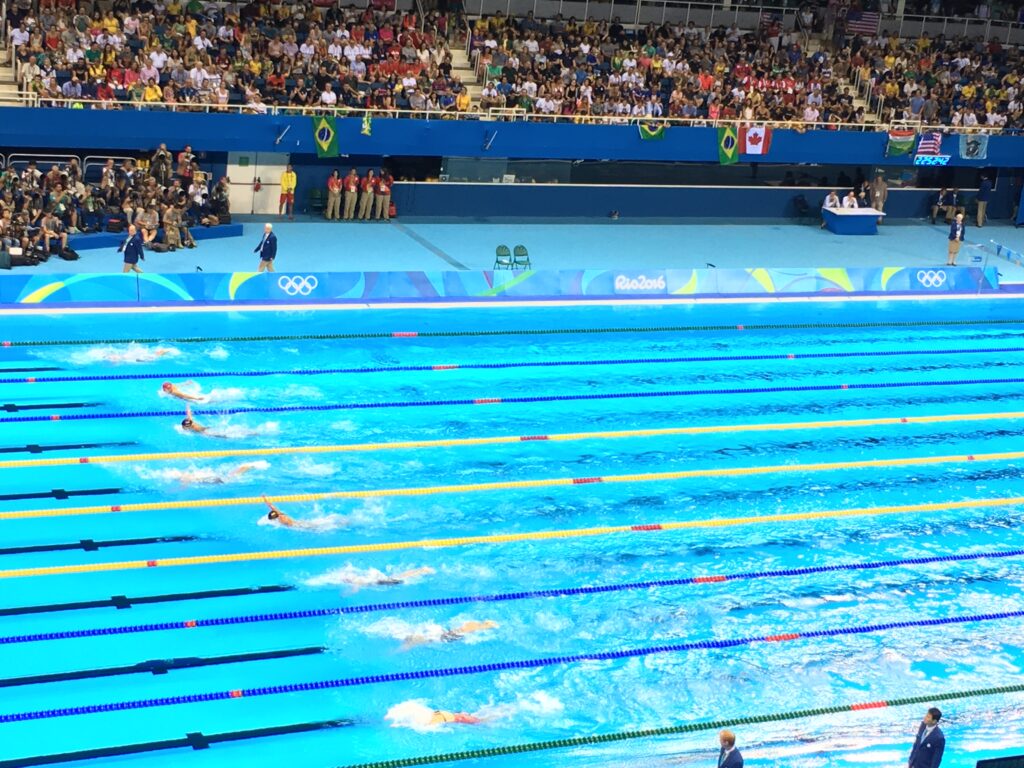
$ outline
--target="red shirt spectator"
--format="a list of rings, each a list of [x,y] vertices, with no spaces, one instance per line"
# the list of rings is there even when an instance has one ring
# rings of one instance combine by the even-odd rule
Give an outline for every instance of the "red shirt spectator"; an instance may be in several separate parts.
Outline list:
[[[376,181],[375,190],[375,194],[380,195],[389,195],[394,181],[390,173],[385,171]]]
[[[328,192],[341,192],[343,186],[343,182],[341,178],[336,177],[333,175],[328,178],[327,184]]]

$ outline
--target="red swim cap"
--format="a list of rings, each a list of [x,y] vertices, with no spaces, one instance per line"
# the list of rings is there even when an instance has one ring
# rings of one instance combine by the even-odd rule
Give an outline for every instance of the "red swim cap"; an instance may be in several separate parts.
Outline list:
[[[166,392],[170,392],[173,388],[173,387],[172,383],[168,382],[164,382],[162,385],[162,390]]]

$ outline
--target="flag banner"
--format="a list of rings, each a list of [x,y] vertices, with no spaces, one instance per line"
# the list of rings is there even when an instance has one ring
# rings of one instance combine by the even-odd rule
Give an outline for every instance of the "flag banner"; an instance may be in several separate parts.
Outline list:
[[[870,12],[851,10],[847,12],[846,23],[846,33],[873,36],[877,34],[879,30],[881,14],[877,12]]]
[[[977,134],[975,135],[960,135],[959,140],[959,149],[961,158],[971,160],[986,160],[989,138],[988,134]]]
[[[889,130],[887,147],[885,153],[887,157],[894,157],[908,154],[914,146],[916,135],[915,131],[910,129]]]
[[[933,156],[941,154],[942,136],[941,132],[927,132],[922,134],[918,144],[916,154]]]
[[[313,126],[314,140],[319,158],[332,158],[339,156],[338,139],[334,118],[321,116],[313,118]]]
[[[742,154],[755,155],[767,155],[770,147],[772,135],[772,128],[761,125],[756,126],[746,126],[741,128],[739,140],[739,151]]]
[[[365,113],[362,120],[361,134],[368,137],[372,136],[372,119],[369,113]]]
[[[736,131],[731,125],[726,127],[717,129],[719,162],[723,165],[738,163],[738,143]]]
[[[666,128],[664,124],[648,124],[640,123],[638,127],[641,140],[660,140],[664,138]]]

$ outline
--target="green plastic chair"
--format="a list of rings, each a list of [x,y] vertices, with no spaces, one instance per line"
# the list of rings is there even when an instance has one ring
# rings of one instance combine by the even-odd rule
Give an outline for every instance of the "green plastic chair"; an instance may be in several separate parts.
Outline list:
[[[503,269],[512,269],[514,264],[514,260],[510,249],[505,245],[499,245],[496,249],[496,255],[493,268],[494,270]]]
[[[324,191],[319,188],[311,188],[308,193],[306,209],[310,213],[314,213],[321,212],[325,210],[326,201]]]
[[[532,265],[530,259],[527,249],[524,245],[517,245],[514,247],[513,256],[514,254],[512,269],[532,269]]]

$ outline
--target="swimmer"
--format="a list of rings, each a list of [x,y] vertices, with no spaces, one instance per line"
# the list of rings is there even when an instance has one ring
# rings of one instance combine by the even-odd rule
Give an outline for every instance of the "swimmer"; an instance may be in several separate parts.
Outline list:
[[[354,587],[377,586],[391,586],[400,585],[411,579],[436,573],[435,569],[425,566],[391,575],[372,569],[369,573],[348,575],[342,579],[343,583]]]
[[[181,427],[185,430],[197,434],[203,434],[207,432],[207,428],[198,422],[194,420],[190,405],[186,405],[186,416],[181,422]]]
[[[102,359],[107,362],[116,363],[132,363],[151,362],[169,355],[178,355],[178,349],[158,347],[152,350],[144,349],[130,349],[122,352],[118,351],[112,351],[104,354]]]
[[[462,711],[453,711],[441,709],[434,709],[426,702],[422,700],[409,700],[396,705],[389,709],[384,718],[394,728],[411,728],[418,731],[429,730],[436,730],[441,726],[449,724],[461,724],[474,725],[486,722],[486,718],[478,715]]]
[[[461,641],[468,634],[496,628],[500,625],[492,620],[479,621],[470,620],[456,627],[445,630],[436,636],[415,635],[405,638],[401,649],[405,650],[420,645],[437,642],[448,643]]]
[[[244,475],[254,469],[258,468],[257,463],[240,465],[225,475],[218,475],[212,470],[206,470],[184,471],[180,473],[177,479],[182,485],[197,484],[209,484],[214,485],[225,484]],[[263,464],[264,468],[268,465]]]
[[[170,382],[164,382],[161,388],[163,393],[181,400],[195,402],[204,402],[206,398],[200,395],[193,395],[185,392]]]
[[[452,723],[463,724],[479,724],[484,722],[483,719],[471,714],[463,712],[454,712],[443,710],[434,710],[428,724],[433,725]]]

